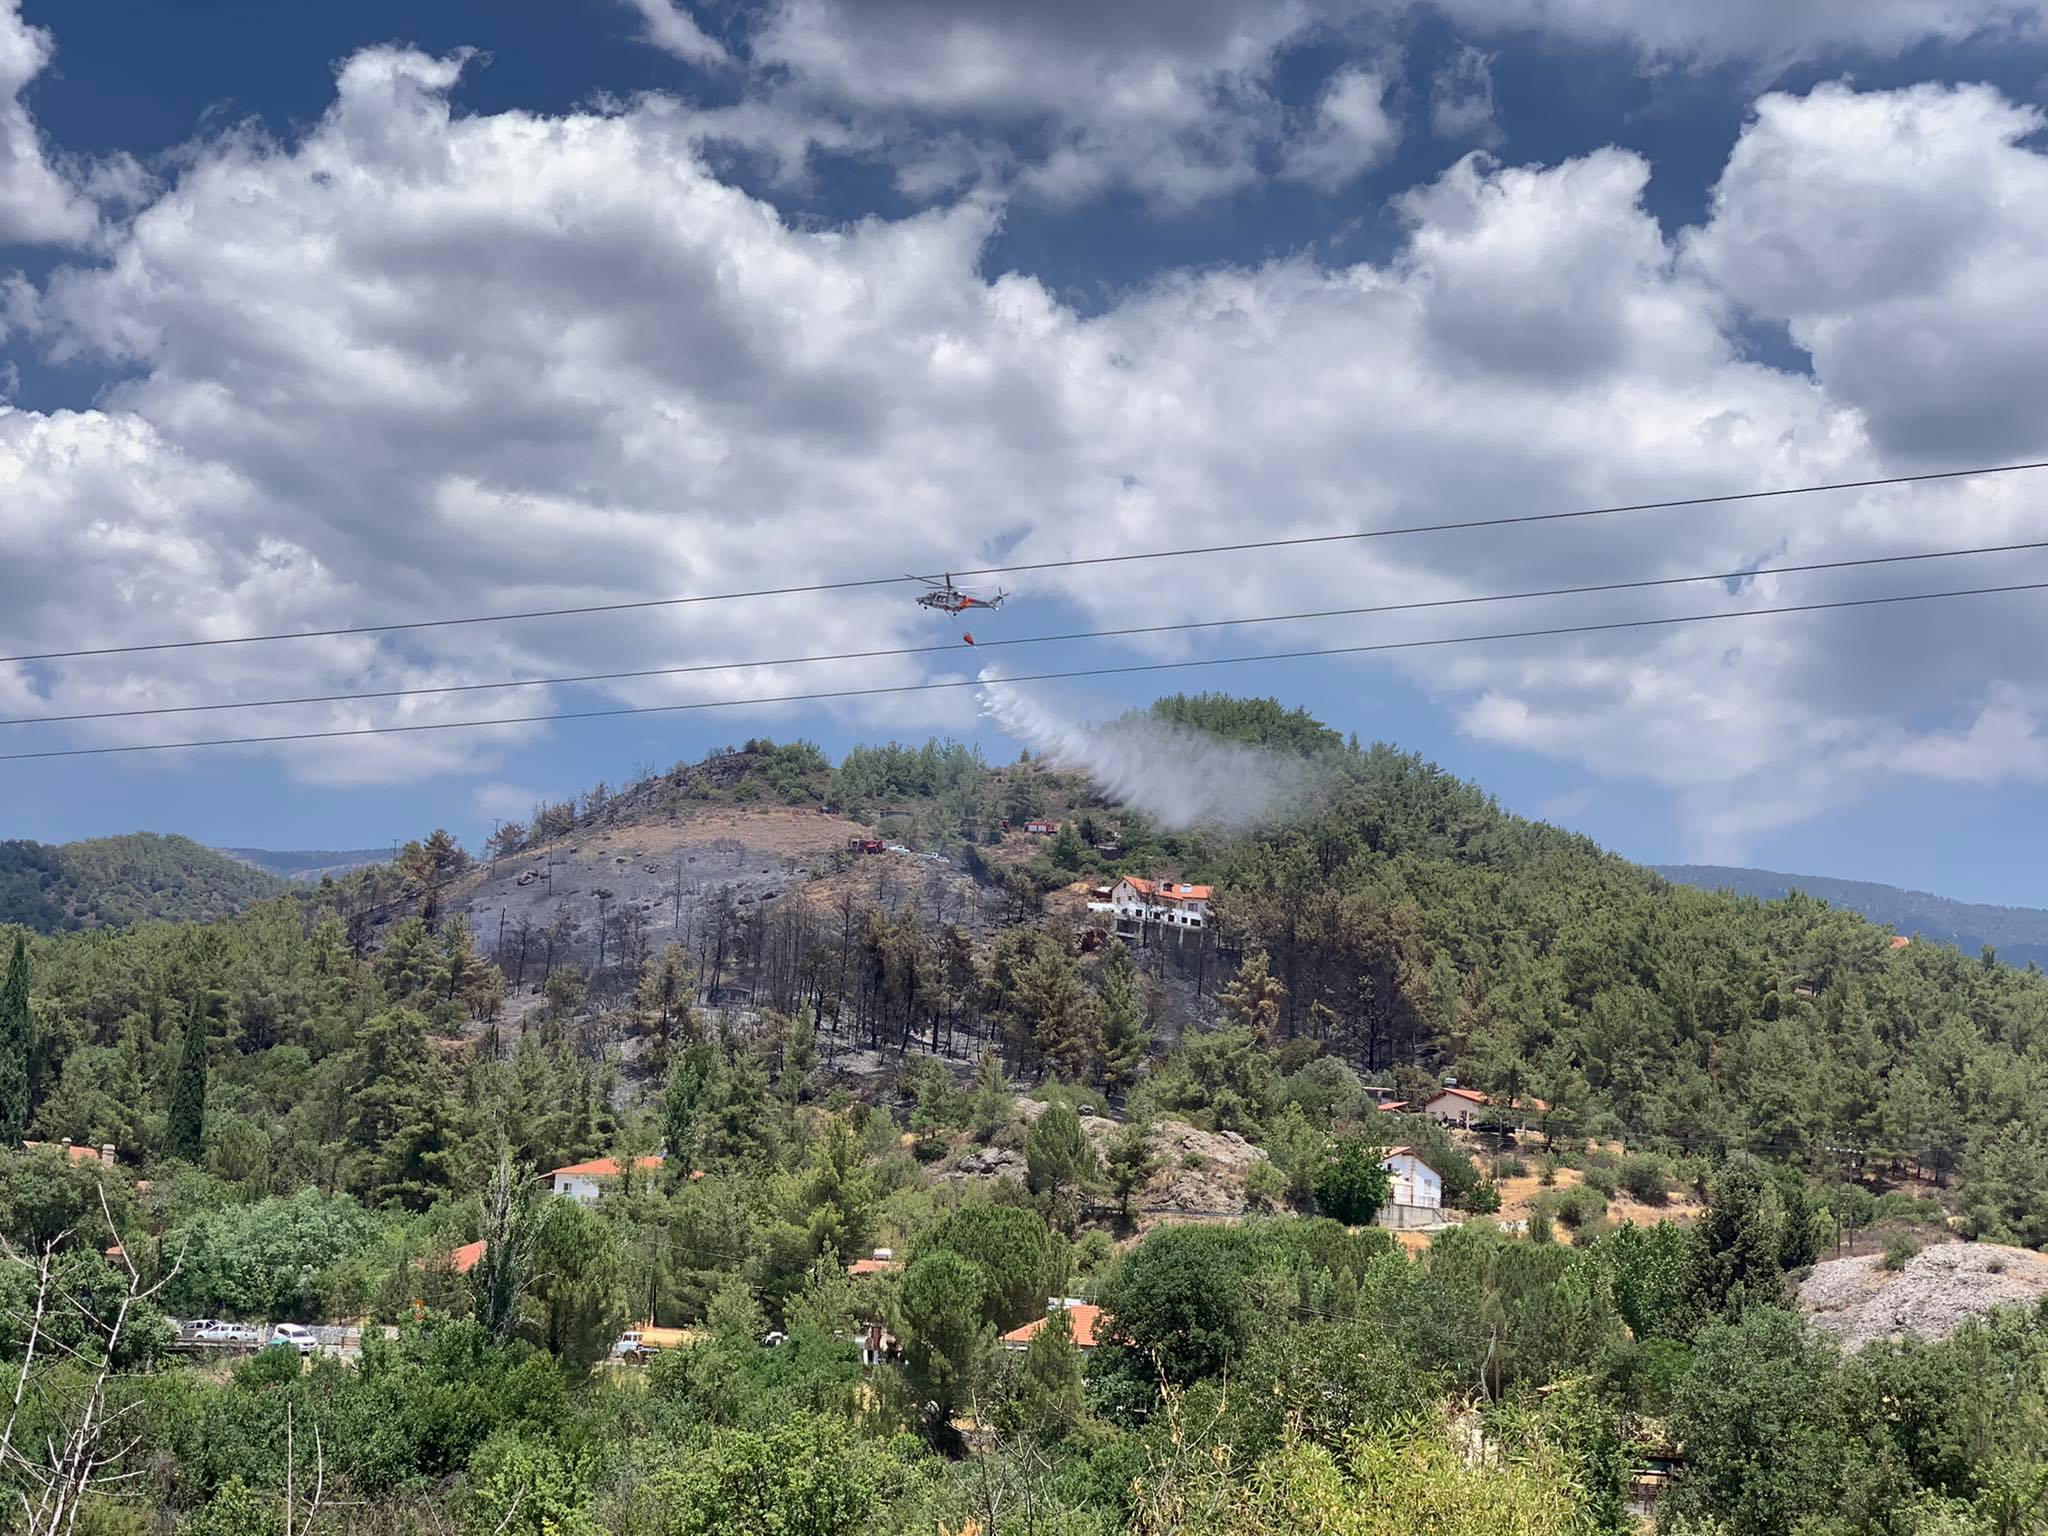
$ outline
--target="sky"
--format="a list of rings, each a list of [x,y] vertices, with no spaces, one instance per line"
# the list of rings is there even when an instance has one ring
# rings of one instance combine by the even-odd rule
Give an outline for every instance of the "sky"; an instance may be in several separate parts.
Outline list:
[[[0,0],[0,654],[25,656],[864,580],[2007,465],[2048,455],[2048,0],[1228,0],[1040,0],[564,0],[548,6]],[[1497,528],[1018,573],[1004,609],[966,625],[982,642],[1733,572],[1719,582],[971,651],[902,584],[513,622],[1,663],[2,754],[480,719],[487,728],[0,763],[0,835],[51,841],[148,828],[230,845],[351,848],[449,827],[471,841],[533,804],[763,734],[824,745],[951,733],[1013,756],[969,686],[766,705],[760,697],[971,681],[988,659],[1013,672],[1125,667],[2048,581],[2048,549],[1775,575],[1767,568],[2048,541],[2048,470]],[[1180,688],[1267,694],[1477,780],[1512,810],[1557,821],[1638,860],[1740,863],[1904,884],[1971,900],[2048,905],[2040,873],[2048,751],[2048,592],[2011,594],[1093,678],[1041,686],[1043,709],[1094,719]],[[249,702],[684,667],[693,673],[255,708]],[[199,706],[203,712],[57,723],[46,716]],[[676,705],[713,707],[547,723],[532,716]]]

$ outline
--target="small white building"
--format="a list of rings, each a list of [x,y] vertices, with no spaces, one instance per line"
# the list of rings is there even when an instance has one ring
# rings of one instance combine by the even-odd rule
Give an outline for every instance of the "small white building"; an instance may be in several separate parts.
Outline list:
[[[1466,1126],[1481,1118],[1490,1102],[1489,1096],[1478,1091],[1457,1087],[1445,1087],[1423,1106],[1426,1113],[1443,1123]]]
[[[600,1199],[606,1185],[617,1180],[623,1171],[618,1158],[605,1157],[568,1165],[552,1170],[549,1176],[552,1191],[583,1204],[591,1204]],[[636,1158],[634,1165],[638,1171],[659,1171],[665,1159],[659,1153]]]
[[[1389,1174],[1390,1204],[1442,1210],[1442,1188],[1440,1174],[1409,1148],[1403,1146],[1389,1149],[1381,1158],[1381,1167]]]
[[[1088,902],[1089,910],[1113,914],[1120,922],[1155,923],[1173,927],[1198,928],[1205,926],[1210,909],[1212,887],[1168,880],[1153,881],[1124,875],[1109,890],[1106,898]]]

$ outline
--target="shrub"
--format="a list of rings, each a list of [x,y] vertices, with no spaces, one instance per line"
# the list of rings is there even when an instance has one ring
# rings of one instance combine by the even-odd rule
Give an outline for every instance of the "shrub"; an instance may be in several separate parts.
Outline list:
[[[1891,1271],[1901,1270],[1920,1250],[1920,1244],[1907,1232],[1892,1232],[1886,1236],[1881,1264],[1884,1269]]]
[[[1655,1154],[1636,1154],[1625,1158],[1620,1169],[1620,1185],[1631,1197],[1646,1203],[1661,1203],[1667,1199],[1674,1179],[1673,1171],[1665,1158]]]
[[[1613,1197],[1619,1193],[1621,1181],[1619,1171],[1611,1166],[1598,1164],[1588,1167],[1583,1176],[1583,1186],[1597,1191],[1604,1199]]]
[[[1258,1209],[1273,1210],[1286,1204],[1289,1196],[1289,1180],[1270,1159],[1258,1159],[1245,1172],[1244,1185],[1248,1202]]]
[[[1497,1186],[1490,1180],[1482,1176],[1466,1200],[1466,1209],[1475,1214],[1490,1215],[1498,1212],[1502,1206]]]
[[[1569,1229],[1575,1231],[1592,1226],[1604,1218],[1606,1210],[1606,1199],[1592,1184],[1581,1184],[1558,1194],[1555,1201],[1557,1220]]]
[[[1555,1185],[1559,1164],[1555,1154],[1545,1153],[1538,1160],[1538,1174],[1540,1186],[1549,1188]]]
[[[1553,1243],[1555,1235],[1551,1216],[1547,1208],[1541,1205],[1533,1207],[1527,1220],[1527,1235],[1532,1243],[1543,1244]]]
[[[1509,1154],[1498,1160],[1499,1175],[1504,1178],[1519,1178],[1526,1177],[1530,1171],[1527,1163],[1519,1155]]]

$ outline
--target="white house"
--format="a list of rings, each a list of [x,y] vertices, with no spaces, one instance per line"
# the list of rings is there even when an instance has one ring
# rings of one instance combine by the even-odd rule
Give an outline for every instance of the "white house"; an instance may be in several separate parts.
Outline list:
[[[1121,921],[1191,928],[1203,928],[1209,915],[1212,887],[1168,880],[1153,881],[1124,875],[1110,888],[1106,899],[1089,901],[1089,910],[1112,913]]]
[[[1424,1111],[1441,1122],[1468,1127],[1475,1119],[1481,1118],[1490,1101],[1488,1095],[1474,1090],[1456,1087],[1446,1087],[1425,1103]]]
[[[595,1203],[601,1197],[605,1185],[621,1177],[622,1168],[618,1159],[606,1156],[553,1169],[549,1175],[552,1191],[583,1204]],[[655,1171],[662,1167],[664,1160],[661,1154],[644,1155],[635,1160],[635,1169],[643,1171]]]
[[[1382,1156],[1381,1165],[1389,1175],[1390,1203],[1399,1206],[1417,1207],[1440,1211],[1442,1206],[1441,1175],[1409,1148],[1402,1146],[1390,1149]]]
[[[1545,1101],[1536,1097],[1496,1100],[1484,1092],[1458,1087],[1446,1087],[1423,1105],[1424,1111],[1441,1122],[1467,1127],[1482,1121],[1492,1123],[1511,1122],[1526,1123],[1546,1115],[1549,1107]]]

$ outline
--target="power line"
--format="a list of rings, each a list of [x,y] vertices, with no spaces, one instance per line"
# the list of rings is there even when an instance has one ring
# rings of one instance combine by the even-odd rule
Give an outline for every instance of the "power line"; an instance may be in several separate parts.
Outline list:
[[[977,650],[1350,617],[1644,589],[2048,549],[2048,539],[2018,543],[1859,558],[1681,576],[1256,616],[992,639],[975,642]],[[653,678],[759,668],[960,652],[957,645],[948,643],[620,671],[227,702],[155,706],[0,719],[0,727],[68,723],[351,702]]]
[[[1713,505],[2015,473],[2048,468],[2048,460],[1631,503],[1544,513],[1531,513],[1364,530],[972,568],[950,573],[970,577],[1027,573],[1278,548],[1296,548],[1343,542],[1605,517],[1638,512]],[[57,660],[372,634],[618,612],[793,595],[810,595],[902,584],[927,578],[891,575],[810,584],[411,621],[86,648],[0,656],[0,664]]]
[[[228,738],[50,750],[0,754],[0,762],[23,761],[458,730],[891,695],[1305,659],[1659,627],[1843,609],[2048,590],[2048,580],[1988,587],[1817,602],[1729,612],[1661,617],[1471,635],[1384,642],[1166,662],[1126,664],[989,679],[962,679],[646,706],[629,706],[488,719],[342,728]]]

